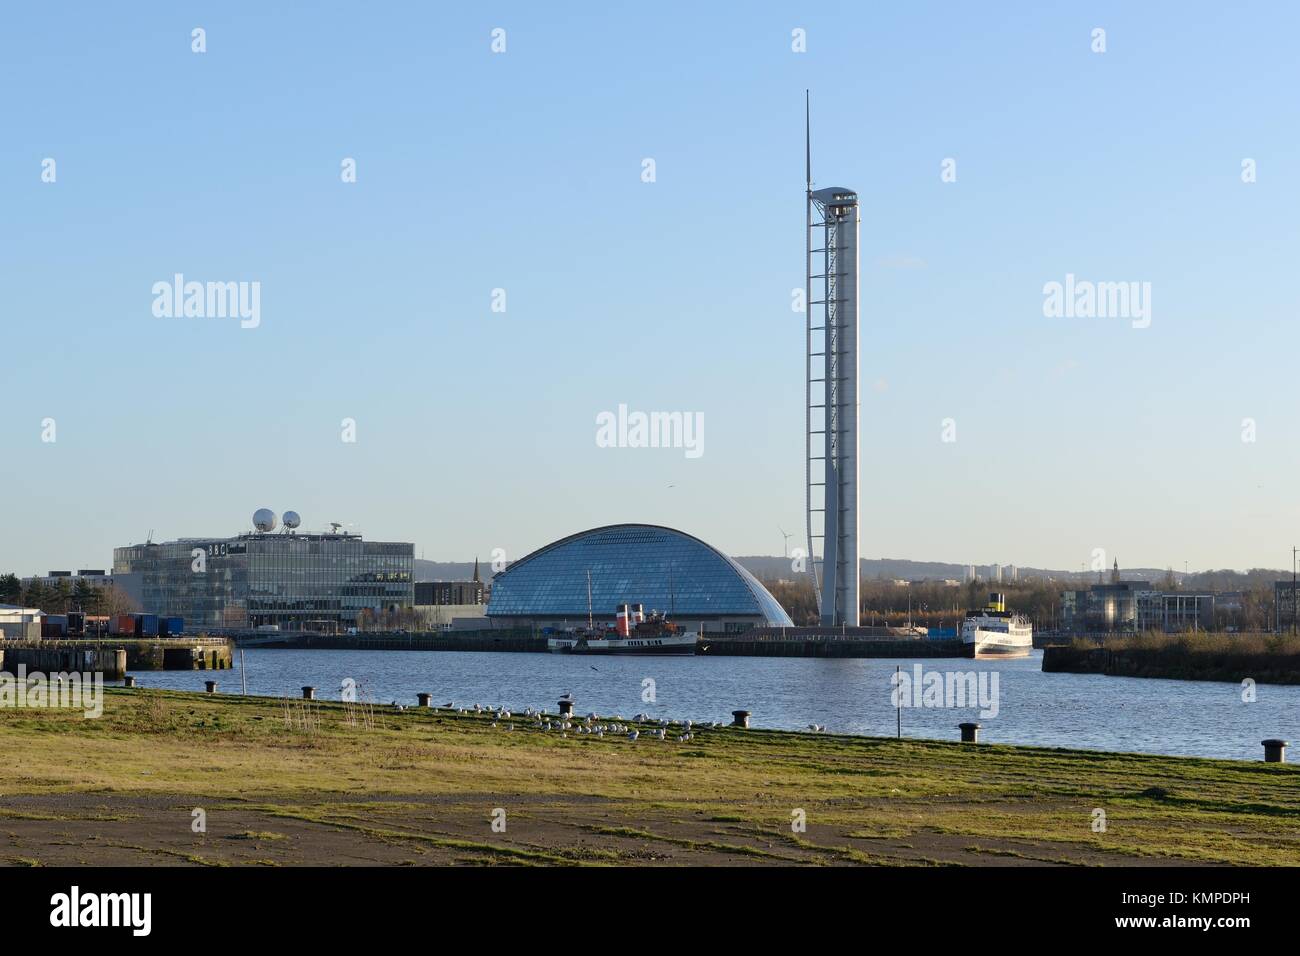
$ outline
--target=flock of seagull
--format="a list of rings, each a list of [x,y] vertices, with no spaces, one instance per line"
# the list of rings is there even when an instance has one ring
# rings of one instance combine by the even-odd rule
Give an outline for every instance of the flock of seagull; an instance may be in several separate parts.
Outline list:
[[[682,743],[694,740],[695,729],[721,729],[727,725],[717,721],[696,723],[690,720],[678,721],[664,718],[656,719],[646,713],[635,714],[628,723],[619,713],[611,719],[603,719],[594,713],[588,713],[584,719],[576,719],[571,716],[552,716],[541,710],[529,706],[518,718],[529,721],[530,728],[546,732],[557,732],[565,739],[571,732],[577,736],[590,736],[602,738],[608,735],[621,735],[634,742],[644,736],[650,739],[664,740],[673,739]],[[439,709],[462,715],[489,715],[492,719],[491,727],[514,731],[516,726],[513,721],[516,715],[503,705],[493,708],[476,703],[471,706],[459,706],[452,700]],[[825,733],[825,724],[809,724],[807,728],[810,732]],[[393,707],[399,711],[407,708],[393,700]],[[572,694],[565,694],[560,700],[572,702]]]

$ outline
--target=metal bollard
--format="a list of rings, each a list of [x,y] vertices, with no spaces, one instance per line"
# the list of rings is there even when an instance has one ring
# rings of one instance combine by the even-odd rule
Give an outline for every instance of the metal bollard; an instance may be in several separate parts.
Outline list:
[[[123,686],[127,688],[135,687],[135,680],[134,676],[130,675],[125,675],[123,679]]]
[[[418,706],[427,708],[431,706],[431,693],[417,693]]]
[[[206,693],[211,694],[216,694],[218,685],[216,681],[205,681]]]
[[[572,717],[574,702],[572,699],[562,699],[558,701],[559,713],[559,717]]]
[[[961,732],[961,741],[969,743],[978,743],[978,733],[981,728],[981,724],[974,722],[963,722],[958,725]]]
[[[311,686],[302,686],[302,698],[305,700],[315,700],[315,687]]]
[[[1285,763],[1285,757],[1286,747],[1289,746],[1289,742],[1281,739],[1266,739],[1261,742],[1265,749],[1265,762],[1270,763]]]
[[[733,714],[733,722],[731,726],[742,728],[748,728],[749,724],[750,712],[746,710],[736,710],[732,712]]]

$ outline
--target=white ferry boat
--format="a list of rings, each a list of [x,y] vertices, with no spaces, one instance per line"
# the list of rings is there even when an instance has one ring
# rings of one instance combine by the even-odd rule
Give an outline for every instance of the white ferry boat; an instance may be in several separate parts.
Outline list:
[[[696,651],[698,632],[685,630],[652,611],[647,618],[640,605],[619,605],[614,627],[607,629],[592,628],[563,632],[547,638],[548,649],[554,653],[606,655],[656,655],[660,654],[693,655]]]
[[[988,605],[983,609],[969,611],[962,625],[961,637],[964,645],[964,656],[971,658],[1003,658],[1028,656],[1032,648],[1032,625],[1023,617],[1006,610],[1005,594],[991,592]]]

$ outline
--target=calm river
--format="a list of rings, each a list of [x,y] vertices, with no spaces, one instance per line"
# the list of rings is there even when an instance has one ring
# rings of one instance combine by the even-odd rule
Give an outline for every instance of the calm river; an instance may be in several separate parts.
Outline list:
[[[577,713],[618,714],[729,722],[732,709],[751,710],[751,726],[799,730],[818,723],[831,732],[891,736],[897,731],[891,680],[898,665],[911,676],[919,663],[926,672],[976,672],[990,693],[997,675],[997,714],[981,717],[978,707],[907,707],[902,710],[903,736],[954,740],[959,721],[978,720],[986,742],[1261,760],[1261,739],[1277,736],[1300,743],[1300,686],[1258,685],[1256,702],[1244,703],[1239,684],[1041,673],[1041,651],[1015,661],[760,658],[738,657],[629,657],[605,659],[529,653],[250,649],[243,651],[249,694],[299,697],[302,684],[315,686],[320,699],[338,699],[344,679],[355,680],[361,699],[414,705],[416,692],[431,691],[435,705],[503,705],[517,712],[531,705],[555,712],[558,696],[571,691]],[[221,693],[240,693],[239,651],[232,671],[136,672],[139,686],[202,691],[206,680],[217,679]]]

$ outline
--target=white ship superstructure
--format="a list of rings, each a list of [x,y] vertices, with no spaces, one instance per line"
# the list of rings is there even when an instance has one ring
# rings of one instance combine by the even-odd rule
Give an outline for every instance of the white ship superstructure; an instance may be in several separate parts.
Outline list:
[[[983,609],[970,611],[963,623],[961,635],[965,656],[972,658],[1013,657],[1027,656],[1032,649],[1032,625],[1023,616],[1006,611],[1005,594],[992,593],[987,606]]]

